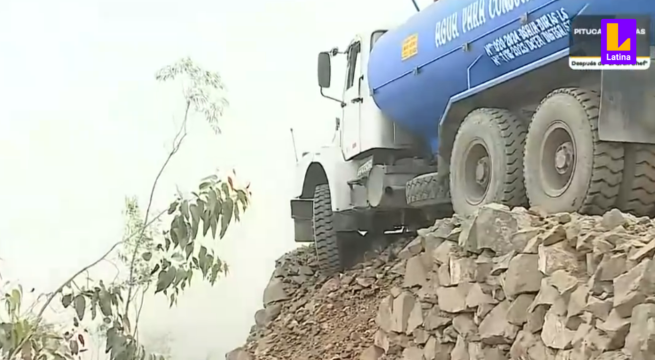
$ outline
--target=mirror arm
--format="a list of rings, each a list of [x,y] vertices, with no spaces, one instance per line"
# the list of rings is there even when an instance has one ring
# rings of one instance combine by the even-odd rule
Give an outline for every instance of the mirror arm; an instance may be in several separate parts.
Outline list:
[[[325,94],[324,93],[324,89],[322,88],[320,88],[320,95],[323,96],[323,97],[334,101],[340,103],[340,104],[342,108],[346,106],[346,102],[345,104],[343,101],[333,97],[329,96]]]

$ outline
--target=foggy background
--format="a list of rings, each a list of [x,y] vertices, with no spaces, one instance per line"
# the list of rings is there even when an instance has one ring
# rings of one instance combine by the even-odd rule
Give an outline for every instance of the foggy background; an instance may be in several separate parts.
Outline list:
[[[0,7],[0,187],[3,201],[0,222],[0,272],[5,280],[17,281],[41,294],[52,291],[77,270],[96,259],[122,236],[124,196],[137,195],[144,208],[154,178],[168,152],[184,106],[180,83],[157,83],[153,76],[158,69],[187,56],[206,69],[220,72],[228,86],[231,105],[221,124],[224,135],[214,135],[206,124],[194,121],[184,145],[163,176],[154,201],[159,210],[172,200],[176,187],[188,191],[197,186],[198,180],[218,169],[236,169],[239,180],[252,182],[253,204],[238,225],[233,225],[218,246],[220,256],[231,265],[231,274],[210,287],[198,282],[180,298],[178,306],[169,310],[165,297],[149,298],[140,325],[145,342],[167,343],[177,359],[224,359],[224,353],[243,343],[253,322],[254,312],[262,306],[262,294],[277,258],[294,247],[288,200],[293,196],[295,158],[289,128],[294,128],[299,154],[327,143],[333,138],[334,116],[340,116],[340,107],[319,95],[316,80],[316,53],[337,46],[345,47],[354,33],[392,22],[401,22],[415,12],[410,0],[267,0],[242,1],[167,0],[3,0]],[[333,94],[338,96],[343,76],[342,64],[335,64]],[[112,267],[101,267],[93,276],[113,276]]]

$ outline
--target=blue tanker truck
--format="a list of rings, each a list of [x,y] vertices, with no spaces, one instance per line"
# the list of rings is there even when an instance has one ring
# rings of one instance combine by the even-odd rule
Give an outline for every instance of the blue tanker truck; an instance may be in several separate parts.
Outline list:
[[[395,28],[379,28],[355,35],[348,47],[318,54],[318,81],[322,95],[341,105],[342,115],[336,119],[337,134],[332,144],[302,155],[297,166],[297,196],[291,200],[291,211],[295,226],[295,241],[314,242],[321,268],[328,274],[342,270],[346,244],[362,234],[377,235],[400,229],[413,229],[454,213],[469,215],[480,205],[495,202],[511,206],[536,206],[549,213],[574,212],[600,215],[613,207],[640,216],[653,214],[655,202],[655,71],[571,70],[569,58],[569,35],[573,19],[581,15],[637,14],[652,17],[655,12],[654,0],[439,0]],[[324,91],[330,87],[332,60],[346,62],[344,86],[340,96],[329,96]]]

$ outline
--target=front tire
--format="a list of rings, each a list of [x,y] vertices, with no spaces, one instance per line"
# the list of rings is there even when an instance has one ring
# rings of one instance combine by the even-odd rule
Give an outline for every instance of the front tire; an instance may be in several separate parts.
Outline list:
[[[330,189],[328,184],[322,184],[315,187],[313,206],[313,219],[314,241],[319,268],[323,274],[329,276],[334,274],[343,270],[343,266],[341,259],[339,246],[340,244],[337,232],[334,228]]]
[[[481,205],[496,202],[509,206],[524,206],[527,202],[523,179],[523,148],[527,130],[524,124],[508,110],[484,108],[473,111],[465,118],[458,131],[451,156],[451,166],[450,187],[453,209],[456,213],[466,216],[471,214]]]
[[[544,99],[534,115],[527,135],[524,160],[526,189],[530,204],[548,213],[567,212],[578,212],[595,215],[599,215],[615,207],[622,179],[624,149],[620,143],[599,141],[598,133],[599,96],[595,92],[577,88],[567,88],[553,91]]]

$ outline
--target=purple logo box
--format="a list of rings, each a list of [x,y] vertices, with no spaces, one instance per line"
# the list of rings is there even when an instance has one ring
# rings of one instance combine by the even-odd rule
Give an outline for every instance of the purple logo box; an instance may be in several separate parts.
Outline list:
[[[602,40],[601,49],[601,64],[606,65],[634,65],[637,61],[636,51],[637,45],[637,26],[636,19],[601,19],[601,26]]]

